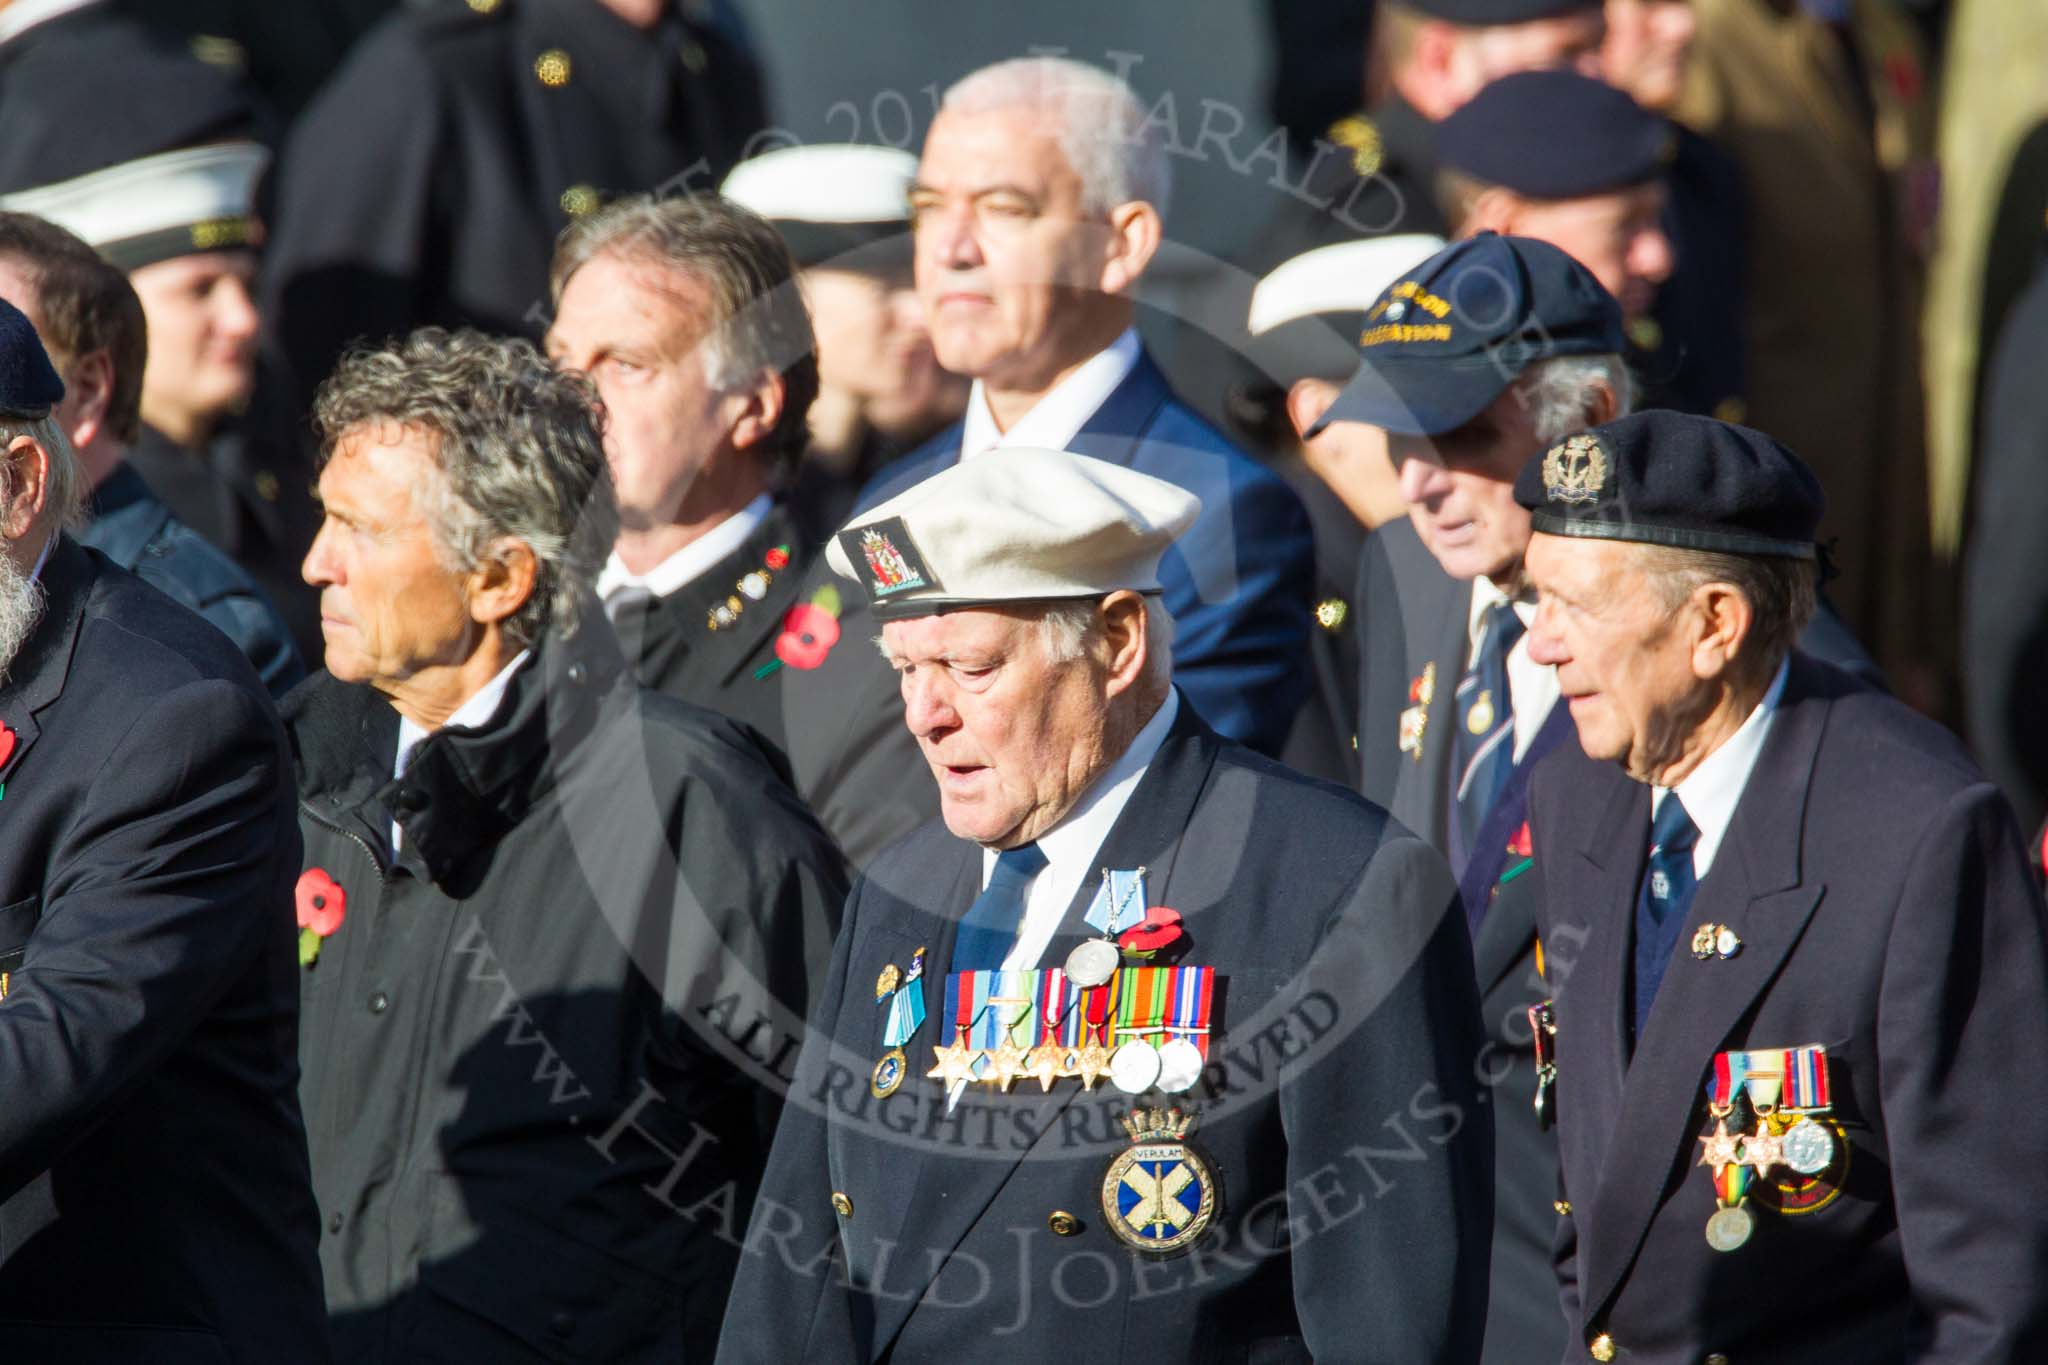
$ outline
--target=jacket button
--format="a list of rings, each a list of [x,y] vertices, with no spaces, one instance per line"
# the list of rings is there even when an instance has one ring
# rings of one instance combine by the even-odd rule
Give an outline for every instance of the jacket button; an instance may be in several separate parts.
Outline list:
[[[850,1218],[853,1213],[853,1204],[849,1197],[843,1192],[834,1191],[831,1197],[832,1208],[840,1218]]]
[[[1555,1200],[1553,1206],[1557,1215],[1561,1217],[1571,1216],[1573,1207],[1569,1200]]]
[[[1613,1339],[1608,1333],[1601,1333],[1593,1338],[1589,1345],[1589,1352],[1593,1360],[1604,1364],[1615,1359],[1617,1347]]]
[[[559,1338],[566,1338],[572,1334],[575,1326],[575,1318],[567,1311],[557,1311],[548,1320],[548,1332]]]
[[[1716,1352],[1709,1355],[1705,1358],[1703,1365],[1730,1365],[1729,1357],[1725,1354]]]
[[[1062,1237],[1071,1237],[1077,1235],[1081,1229],[1080,1221],[1072,1214],[1064,1210],[1052,1212],[1048,1220],[1048,1226],[1053,1233]]]
[[[586,681],[587,671],[581,661],[569,665],[565,675],[572,684],[581,685]]]
[[[416,812],[424,809],[428,803],[427,793],[419,787],[402,787],[395,796],[395,804],[403,811]]]
[[[341,1213],[337,1212],[332,1214],[328,1222],[328,1229],[331,1234],[339,1234],[344,1224],[344,1218]]]
[[[369,1011],[373,1014],[382,1014],[388,1009],[389,999],[386,993],[380,991],[374,993],[369,997],[368,1004]]]

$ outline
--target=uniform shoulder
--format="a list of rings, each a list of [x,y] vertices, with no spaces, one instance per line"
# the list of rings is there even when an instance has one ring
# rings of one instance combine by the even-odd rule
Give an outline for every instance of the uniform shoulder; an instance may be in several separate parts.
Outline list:
[[[1988,781],[1961,741],[1951,731],[1887,693],[1872,687],[1838,666],[1817,660],[1804,660],[1810,695],[1832,707],[1828,721],[1829,742],[1845,753],[1860,755],[1877,771],[1884,773],[1890,789],[1952,792]]]

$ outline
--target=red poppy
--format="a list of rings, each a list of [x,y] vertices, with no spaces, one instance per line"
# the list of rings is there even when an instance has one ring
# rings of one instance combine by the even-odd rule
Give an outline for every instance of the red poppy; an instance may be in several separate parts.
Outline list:
[[[308,868],[297,881],[295,891],[299,937],[299,955],[302,965],[311,966],[317,959],[323,939],[338,930],[345,917],[346,893],[323,869]]]
[[[765,566],[772,571],[778,571],[787,566],[790,559],[787,547],[776,547],[767,551],[764,557]]]
[[[777,639],[775,650],[778,659],[792,668],[808,670],[819,667],[841,635],[837,618],[816,604],[807,602],[792,607],[784,618],[782,634]]]
[[[1505,850],[1515,857],[1533,857],[1532,837],[1529,823],[1525,820],[1510,839]]]
[[[1146,909],[1144,921],[1118,935],[1117,943],[1123,952],[1142,955],[1149,955],[1177,940],[1182,934],[1181,917],[1177,911],[1165,906],[1156,906]]]
[[[11,757],[17,744],[17,733],[11,728],[0,724],[0,767],[4,765]]]

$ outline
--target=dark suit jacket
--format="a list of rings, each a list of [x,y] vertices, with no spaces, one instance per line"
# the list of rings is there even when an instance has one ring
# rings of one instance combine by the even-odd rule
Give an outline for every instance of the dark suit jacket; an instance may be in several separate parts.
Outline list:
[[[1533,764],[1560,742],[1576,747],[1567,715],[1555,707],[1511,778],[1462,876],[1486,1039],[1475,1056],[1474,1071],[1490,1088],[1495,1122],[1495,1220],[1484,1360],[1508,1362],[1555,1358],[1563,1349],[1567,1327],[1558,1307],[1549,1251],[1554,1231],[1556,1147],[1553,1135],[1539,1127],[1534,1114],[1535,1062],[1526,1009],[1547,994],[1536,965],[1535,878],[1505,851],[1527,814],[1526,783]],[[1449,851],[1455,690],[1468,650],[1471,585],[1446,574],[1404,518],[1375,530],[1363,557],[1354,613],[1363,663],[1358,727],[1364,791],[1440,850]],[[1436,683],[1419,757],[1399,751],[1400,713],[1411,705],[1411,683],[1433,663]]]
[[[1491,1125],[1471,1075],[1478,1028],[1466,937],[1440,857],[1352,793],[1302,777],[1219,738],[1185,707],[1098,853],[1106,867],[1147,866],[1150,898],[1180,910],[1189,933],[1182,962],[1215,966],[1223,999],[1208,1073],[1180,1102],[1202,1113],[1190,1139],[1219,1174],[1224,1212],[1180,1262],[1140,1262],[1105,1228],[1100,1191],[1109,1162],[1129,1145],[1115,1119],[1135,1102],[1108,1085],[1084,1095],[1077,1080],[965,1095],[949,1115],[940,1081],[927,1078],[958,917],[980,889],[982,851],[932,823],[893,847],[857,883],[765,1179],[720,1347],[722,1361],[924,1361],[975,1355],[1065,1361],[1466,1360],[1474,1349],[1484,1306]],[[904,964],[926,945],[928,1022],[905,1050],[917,1059],[902,1089],[877,1104],[867,1087],[882,1035],[872,985],[886,963]],[[1041,961],[1057,965],[1080,938],[1090,887],[1082,890]],[[1079,1220],[1067,1235],[1048,1225],[1055,1211]]]
[[[284,735],[253,671],[220,632],[99,556],[61,540],[41,572],[49,604],[0,689],[0,718],[14,740],[0,767],[7,838],[0,842],[0,966],[8,975],[0,1027],[0,1337],[17,1358],[81,1365],[254,1365],[325,1360],[314,1211],[296,1085],[297,970],[292,889],[300,850]]]
[[[2048,1083],[2030,1059],[2048,1055],[2048,951],[2040,904],[2009,808],[1947,732],[1829,666],[1795,653],[1783,700],[1710,872],[1700,883],[1686,923],[1727,925],[1742,941],[1735,956],[1696,959],[1683,932],[1632,1057],[1627,1016],[1634,906],[1648,842],[1650,788],[1566,745],[1539,767],[1531,793],[1543,931],[1556,1000],[1563,1197],[1573,1205],[1557,1244],[1563,1301],[1580,1349],[1598,1332],[1610,1333],[1623,1361],[1693,1363],[1712,1350],[1736,1361],[2011,1361],[2048,1359]],[[1849,1164],[1834,1202],[1793,1216],[1761,1208],[1748,1244],[1727,1255],[1710,1250],[1702,1231],[1717,1202],[1699,1153],[1708,1124],[1703,1084],[1720,1050],[1825,1045],[1835,1116],[1846,1129]]]
[[[1306,511],[1284,482],[1243,455],[1175,396],[1150,358],[1141,356],[1136,368],[1088,421],[1068,448],[1176,483],[1203,499],[1203,513],[1161,561],[1163,601],[1175,620],[1174,680],[1204,719],[1226,735],[1277,755],[1312,685],[1306,652],[1315,590],[1314,546]],[[820,669],[793,673],[784,685],[790,755],[800,790],[856,866],[937,812],[937,793],[904,723],[896,681],[869,643],[880,632],[852,584],[839,581],[846,604],[839,643]],[[874,506],[958,462],[962,427],[957,424],[887,468],[859,499],[861,508]]]
[[[779,502],[745,542],[705,573],[668,596],[620,608],[612,623],[624,652],[638,659],[639,682],[645,687],[743,721],[782,749],[787,746],[782,689],[789,670],[779,662],[776,647],[788,611],[803,598],[804,578],[819,548]],[[710,610],[733,599],[742,603],[738,621],[715,631],[709,625]],[[748,600],[736,585],[747,575],[765,571],[770,576],[762,599]],[[765,570],[766,555],[780,548],[789,558],[781,570]]]

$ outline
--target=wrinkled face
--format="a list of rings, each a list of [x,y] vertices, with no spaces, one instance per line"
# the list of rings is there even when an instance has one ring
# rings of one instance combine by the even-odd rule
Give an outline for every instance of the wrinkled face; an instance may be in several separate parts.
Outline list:
[[[128,277],[143,307],[148,333],[148,357],[143,376],[142,408],[160,424],[176,426],[189,421],[210,426],[245,403],[253,385],[255,352],[260,320],[250,292],[257,261],[252,251],[234,250],[182,256],[140,267]]]
[[[1681,753],[1683,740],[1712,712],[1716,700],[1713,680],[1699,678],[1693,666],[1695,640],[1702,634],[1703,620],[1689,601],[1673,611],[1639,564],[1640,548],[1627,542],[1534,533],[1525,559],[1530,578],[1539,593],[1539,608],[1528,635],[1531,659],[1556,666],[1558,682],[1587,755],[1618,762],[1639,780],[1651,780]]]
[[[1606,37],[1600,54],[1605,80],[1628,93],[1647,110],[1667,111],[1677,102],[1683,87],[1687,60],[1697,29],[1697,20],[1690,0],[1606,0]]]
[[[820,388],[847,393],[859,401],[866,419],[887,433],[929,411],[939,384],[939,372],[923,310],[908,269],[886,273],[817,267],[804,272],[801,279],[816,335]]]
[[[993,847],[1007,848],[1030,842],[1057,824],[1105,767],[1104,727],[1108,709],[1107,670],[1090,657],[1055,664],[1048,656],[1043,630],[1033,612],[976,609],[886,623],[882,631],[884,652],[899,675],[906,720],[938,784],[943,818],[952,834]]]
[[[317,483],[325,518],[301,569],[306,581],[319,589],[326,667],[338,680],[369,683],[385,690],[427,667],[462,663],[474,648],[478,633],[467,609],[468,577],[448,567],[439,554],[431,527],[418,504],[418,491],[438,475],[429,434],[393,424],[359,427],[343,434]]]
[[[1515,476],[1540,447],[1526,405],[1512,385],[1474,419],[1450,433],[1433,437],[1390,434],[1387,442],[1410,518],[1422,541],[1449,575],[1465,581],[1481,574],[1506,589],[1516,580],[1530,536],[1530,515],[1513,497]]]
[[[605,446],[615,483],[622,528],[638,530],[670,523],[694,481],[716,460],[750,457],[731,448],[732,432],[745,401],[718,393],[709,382],[701,344],[713,313],[709,289],[694,277],[650,262],[602,252],[578,268],[565,284],[545,343],[548,356],[562,367],[583,372],[595,383],[606,410]]]
[[[941,113],[931,127],[911,194],[917,291],[925,307],[938,362],[951,371],[984,379],[997,388],[1030,389],[1076,358],[1064,337],[1074,331],[1076,306],[1085,308],[1100,287],[1108,229],[1106,221],[1082,214],[1082,185],[1039,114],[1027,109],[999,109],[978,114]]]
[[[1601,76],[1600,57],[1605,22],[1599,8],[1590,6],[1581,11],[1528,22],[1488,26],[1465,30],[1453,59],[1452,77],[1458,91],[1457,103],[1467,102],[1488,84],[1504,76],[1530,70],[1570,69],[1596,79]]]
[[[1611,193],[1568,200],[1521,202],[1512,231],[1551,243],[1576,259],[1621,303],[1624,316],[1631,321],[1649,312],[1658,288],[1674,269],[1674,251],[1661,223],[1665,192],[1662,185],[1654,182]]]

